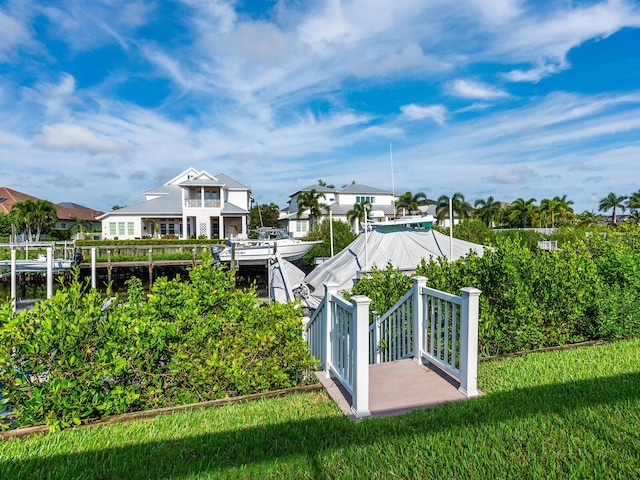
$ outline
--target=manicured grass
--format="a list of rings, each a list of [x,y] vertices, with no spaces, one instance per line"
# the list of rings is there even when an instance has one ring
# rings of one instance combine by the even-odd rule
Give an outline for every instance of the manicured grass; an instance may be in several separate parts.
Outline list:
[[[0,444],[0,478],[320,478],[536,478],[640,478],[640,339],[599,346],[537,354],[480,364],[479,384],[488,393],[480,398],[386,419],[371,419],[356,423],[346,420],[323,391],[156,418],[152,421],[126,423],[8,441]]]

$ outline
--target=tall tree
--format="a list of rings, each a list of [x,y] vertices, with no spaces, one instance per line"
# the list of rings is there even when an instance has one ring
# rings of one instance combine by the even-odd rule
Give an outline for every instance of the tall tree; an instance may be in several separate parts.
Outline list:
[[[631,194],[627,200],[627,206],[630,210],[634,210],[640,209],[640,190],[637,191]]]
[[[310,224],[310,230],[315,229],[316,219],[322,215],[322,210],[327,208],[320,204],[320,198],[326,198],[324,194],[312,188],[311,190],[302,192],[298,195],[297,202],[298,211],[297,212],[297,219],[301,218],[305,210],[309,210]]]
[[[522,198],[517,198],[508,208],[508,213],[507,213],[509,220],[518,226],[525,228],[531,225],[531,216],[535,205],[536,199],[532,198],[525,200]]]
[[[9,214],[13,225],[15,226],[16,232],[24,231],[30,241],[32,237],[33,215],[36,203],[31,200],[24,200],[13,204],[12,208]]]
[[[32,223],[36,230],[36,234],[35,241],[39,241],[41,234],[45,228],[49,226],[57,220],[57,215],[55,206],[52,202],[45,200],[38,200],[33,203],[35,203],[32,214]]]
[[[327,182],[321,179],[318,180],[318,185],[323,187],[330,188],[334,188],[336,187],[332,184],[327,184]]]
[[[415,194],[411,194],[413,192],[407,191],[399,197],[395,204],[396,212],[401,209],[409,212],[409,215],[419,211],[419,206],[424,204],[427,199],[425,192],[418,192]]]
[[[347,213],[347,220],[352,227],[355,220],[355,227],[354,231],[359,234],[360,230],[359,225],[364,221],[367,214],[371,207],[370,202],[359,202],[354,204],[352,208]]]
[[[613,224],[617,223],[616,209],[620,209],[623,213],[626,208],[624,201],[627,200],[627,196],[617,196],[614,192],[610,192],[607,196],[601,199],[599,205],[599,211],[605,212],[612,208],[612,218]]]
[[[578,219],[579,225],[584,226],[589,226],[589,227],[597,225],[599,220],[599,215],[594,211],[585,211],[578,215]]]
[[[476,217],[483,221],[487,226],[492,227],[497,219],[499,213],[501,209],[501,205],[500,202],[495,200],[493,196],[489,196],[486,200],[482,199],[478,199],[474,202],[474,206],[476,209],[475,213]]]
[[[452,200],[452,208],[459,220],[470,218],[473,212],[473,208],[471,204],[465,200],[465,196],[460,192],[455,192],[451,198]],[[443,220],[448,216],[449,202],[449,197],[446,195],[441,195],[437,200],[436,211],[436,215],[439,221]]]
[[[260,227],[278,227],[279,223],[278,219],[280,213],[279,206],[272,202],[269,204],[262,204],[253,206],[250,211],[249,224],[249,228],[254,230]]]

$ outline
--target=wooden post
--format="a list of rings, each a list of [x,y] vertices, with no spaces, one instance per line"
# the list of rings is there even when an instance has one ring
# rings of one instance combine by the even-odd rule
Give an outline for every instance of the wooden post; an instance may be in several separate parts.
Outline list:
[[[468,397],[478,396],[477,383],[478,332],[479,310],[479,298],[481,291],[474,288],[465,287],[460,290],[462,298],[461,313],[460,364],[460,386],[459,391]]]
[[[353,349],[354,372],[353,389],[352,410],[356,418],[360,418],[370,416],[369,405],[369,308],[371,301],[368,297],[361,295],[354,295],[351,300],[354,307],[353,323],[351,331],[352,335],[351,341]]]
[[[338,284],[334,283],[329,283],[324,285],[325,291],[325,321],[323,334],[325,338],[325,349],[322,360],[324,363],[324,374],[326,378],[330,378],[330,367],[332,363],[332,329],[333,317],[332,319],[333,311],[333,297],[337,292]]]
[[[426,287],[427,281],[426,277],[418,276],[413,278],[413,300],[412,298],[413,309],[412,339],[413,345],[413,359],[417,364],[422,364],[422,360],[421,353],[423,349],[423,333],[425,329],[423,322],[424,313],[423,304],[422,288]]]

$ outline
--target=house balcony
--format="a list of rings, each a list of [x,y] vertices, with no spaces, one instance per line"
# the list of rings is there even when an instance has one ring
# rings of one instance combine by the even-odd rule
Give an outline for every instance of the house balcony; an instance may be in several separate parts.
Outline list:
[[[184,208],[220,208],[221,204],[220,199],[185,199],[185,203]]]

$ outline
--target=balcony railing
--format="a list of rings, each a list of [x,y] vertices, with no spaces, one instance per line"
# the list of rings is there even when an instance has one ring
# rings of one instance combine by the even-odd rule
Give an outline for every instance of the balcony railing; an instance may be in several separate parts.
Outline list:
[[[204,201],[200,199],[185,199],[185,208],[218,208],[222,205],[220,199],[205,199]]]

